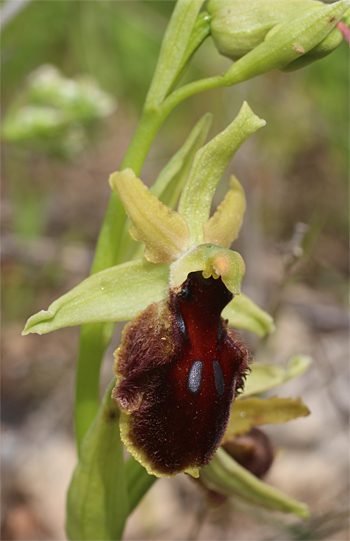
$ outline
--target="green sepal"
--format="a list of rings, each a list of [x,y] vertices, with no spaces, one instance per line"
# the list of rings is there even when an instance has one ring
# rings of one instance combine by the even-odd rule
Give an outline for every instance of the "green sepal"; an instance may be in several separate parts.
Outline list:
[[[287,73],[297,70],[305,67],[315,61],[321,59],[325,57],[335,50],[340,44],[342,42],[343,38],[342,34],[338,28],[334,28],[322,41],[306,54],[292,62],[285,67],[280,70]]]
[[[242,293],[235,297],[225,308],[222,314],[223,318],[228,320],[230,326],[245,329],[252,332],[261,337],[274,332],[275,328],[273,318],[266,312],[260,308],[248,297]]]
[[[217,186],[223,174],[237,150],[256,130],[265,125],[265,121],[256,116],[245,101],[239,113],[233,122],[200,150],[196,154],[189,178],[183,190],[179,203],[178,211],[186,220],[190,229],[191,241],[190,247],[203,243],[204,239],[203,225],[209,220],[212,199]]]
[[[111,399],[111,393],[116,381],[113,381],[108,387],[96,417],[83,441],[81,449],[81,456],[72,478],[68,492],[67,505],[67,534],[69,539],[77,541],[89,540],[120,540],[129,511],[128,497],[124,470],[123,445],[120,438],[119,427],[119,411]]]
[[[309,367],[311,363],[311,358],[307,356],[299,355],[290,358],[286,369],[280,366],[256,362],[251,365],[251,370],[247,377],[245,384],[243,393],[237,399],[242,399],[248,396],[262,393],[276,387],[293,378],[303,374]]]
[[[221,444],[225,443],[236,436],[250,431],[252,427],[267,424],[272,424],[283,423],[296,418],[308,416],[310,412],[300,398],[295,399],[289,398],[280,398],[275,396],[267,399],[253,398],[248,398],[240,400],[235,400],[232,406],[229,422],[223,439]]]
[[[150,189],[151,193],[157,197],[164,204],[173,209],[176,204],[190,172],[196,152],[201,148],[205,141],[212,123],[213,115],[207,112],[197,123],[191,132],[183,145],[170,160],[159,175],[156,181]]]
[[[180,72],[183,68],[182,61],[189,42],[191,33],[196,22],[197,17],[204,0],[178,0],[176,4],[171,18],[164,36],[157,64],[150,88],[145,103],[145,111],[155,108],[158,108],[176,81]]]
[[[41,311],[29,318],[22,334],[25,335],[31,333],[44,334],[63,327],[79,325],[86,323],[124,321],[131,320],[139,311],[143,310],[151,303],[161,300],[165,296],[168,284],[169,272],[169,266],[160,264],[154,265],[143,260],[139,260],[113,267],[92,275],[70,291],[52,303],[47,311]]]
[[[200,477],[206,487],[219,493],[231,497],[235,497],[254,505],[268,509],[281,511],[285,513],[292,513],[306,520],[309,515],[307,505],[292,498],[260,480],[246,469],[240,465],[233,459],[220,447],[212,459],[209,465],[201,469]]]
[[[170,266],[170,285],[174,288],[180,287],[185,281],[189,273],[198,271],[202,271],[205,278],[212,276],[216,279],[220,277],[227,288],[235,295],[240,293],[241,283],[245,273],[245,265],[243,260],[239,253],[211,244],[202,244],[192,249]]]

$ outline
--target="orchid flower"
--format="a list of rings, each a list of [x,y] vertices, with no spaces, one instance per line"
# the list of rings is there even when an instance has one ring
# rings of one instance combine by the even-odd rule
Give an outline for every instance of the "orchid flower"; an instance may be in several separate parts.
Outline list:
[[[264,411],[261,422],[281,422],[310,413],[301,402],[277,400],[251,403],[246,397],[256,392],[256,385],[266,388],[266,381],[254,378],[258,372],[254,369],[247,382],[252,381],[252,390],[242,395],[246,400],[234,402],[249,371],[250,353],[232,327],[248,329],[261,337],[275,329],[272,318],[240,291],[245,268],[241,255],[228,248],[240,230],[245,208],[244,190],[238,180],[232,175],[229,190],[214,214],[210,217],[211,203],[217,184],[236,151],[250,135],[266,124],[244,103],[237,117],[225,130],[196,152],[185,181],[176,212],[159,200],[172,176],[161,175],[150,191],[130,168],[111,174],[110,185],[118,194],[130,219],[130,234],[135,241],[142,241],[144,248],[143,257],[137,258],[139,244],[130,244],[132,256],[130,261],[92,275],[49,307],[29,319],[23,333],[45,333],[66,326],[97,322],[133,320],[124,328],[121,346],[115,353],[115,384],[111,397],[121,412],[120,423],[121,437],[127,448],[149,473],[159,477],[185,472],[197,478],[201,471],[210,484],[222,483],[222,473],[211,478],[211,460],[219,445],[242,431],[242,423],[231,422],[242,408],[250,407],[243,433],[258,423],[258,412]],[[305,516],[305,507],[265,484],[235,463],[235,475],[229,475],[224,492],[237,492],[237,480],[243,475],[246,491],[252,501],[265,501],[268,492],[273,507]],[[197,133],[208,132],[208,116],[198,123]],[[275,380],[267,378],[272,387],[284,379]],[[302,363],[296,373],[302,372],[308,363]],[[179,192],[178,179],[171,192]],[[218,453],[214,466],[223,459]],[[174,207],[176,198],[170,198]],[[170,170],[175,168],[172,160]]]

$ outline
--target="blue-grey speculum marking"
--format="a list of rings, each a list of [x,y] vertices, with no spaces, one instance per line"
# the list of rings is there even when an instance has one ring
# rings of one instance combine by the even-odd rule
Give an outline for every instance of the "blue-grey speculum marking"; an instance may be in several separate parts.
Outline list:
[[[188,389],[193,393],[197,393],[199,390],[201,385],[202,373],[203,364],[202,361],[198,360],[193,363],[193,364],[189,372],[188,379]]]
[[[217,392],[219,396],[222,396],[225,390],[225,386],[224,377],[219,362],[215,360],[213,363],[214,376],[215,386]]]

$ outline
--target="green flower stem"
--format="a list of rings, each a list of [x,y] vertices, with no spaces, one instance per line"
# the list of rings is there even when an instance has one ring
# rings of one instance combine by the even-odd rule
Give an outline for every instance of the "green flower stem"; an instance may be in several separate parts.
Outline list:
[[[203,91],[224,86],[229,86],[225,78],[225,74],[220,74],[220,75],[198,80],[183,86],[176,90],[170,95],[166,99],[161,107],[161,114],[167,116],[171,112],[174,107],[184,100],[193,95]]]

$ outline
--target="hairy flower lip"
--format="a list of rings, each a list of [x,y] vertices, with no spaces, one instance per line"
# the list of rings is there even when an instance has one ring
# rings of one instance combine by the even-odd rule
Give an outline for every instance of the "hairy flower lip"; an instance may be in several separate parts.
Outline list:
[[[177,290],[170,289],[168,300],[150,306],[125,328],[121,347],[116,352],[115,374],[118,382],[111,396],[118,406],[122,405],[121,434],[126,447],[145,467],[149,473],[158,476],[171,476],[183,472],[198,478],[200,468],[209,462],[223,437],[228,421],[230,408],[235,395],[242,387],[250,356],[248,350],[220,316],[222,309],[233,297],[220,279],[204,278],[202,272],[193,272]]]

